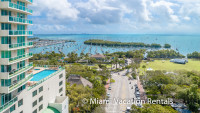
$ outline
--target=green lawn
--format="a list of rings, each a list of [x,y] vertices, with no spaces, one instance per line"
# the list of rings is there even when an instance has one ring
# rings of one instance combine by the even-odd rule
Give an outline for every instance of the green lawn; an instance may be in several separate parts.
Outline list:
[[[192,70],[196,71],[200,71],[200,61],[198,60],[193,60],[192,59],[188,60],[188,63],[184,64],[179,64],[173,63],[168,60],[155,60],[154,62],[150,62],[148,63],[145,61],[144,60],[141,64],[140,70],[142,71],[145,70],[141,67],[144,65],[146,65],[146,69],[148,68],[152,68],[154,70],[163,70],[170,71],[181,70],[194,71]]]

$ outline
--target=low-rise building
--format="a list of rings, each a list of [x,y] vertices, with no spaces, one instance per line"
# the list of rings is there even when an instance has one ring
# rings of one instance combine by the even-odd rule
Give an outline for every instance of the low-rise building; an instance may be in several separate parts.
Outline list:
[[[91,54],[91,58],[95,58],[97,60],[104,60],[105,58],[106,57],[102,54],[96,53],[98,54],[92,55]]]
[[[69,81],[70,85],[76,84],[77,85],[83,85],[85,88],[87,86],[91,88],[93,87],[93,84],[91,82],[84,78],[79,75],[70,75],[68,79],[67,80],[68,83]]]

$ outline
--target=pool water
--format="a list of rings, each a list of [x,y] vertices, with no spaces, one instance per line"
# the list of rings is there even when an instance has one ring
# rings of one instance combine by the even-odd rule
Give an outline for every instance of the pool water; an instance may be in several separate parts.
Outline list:
[[[34,76],[33,74],[33,78],[29,81],[39,81],[43,79],[44,78],[45,78],[55,72],[57,71],[55,70],[44,70],[40,72],[35,74]]]
[[[39,69],[33,69],[36,70],[41,70]]]

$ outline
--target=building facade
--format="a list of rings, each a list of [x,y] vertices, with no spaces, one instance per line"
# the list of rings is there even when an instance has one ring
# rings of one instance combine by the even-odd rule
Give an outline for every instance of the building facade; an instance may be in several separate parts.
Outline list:
[[[32,31],[28,31],[28,26],[33,24],[31,20],[28,19],[28,15],[31,15],[33,11],[27,7],[34,1],[30,0],[0,0],[0,67],[0,113],[43,113],[51,111],[53,112],[68,113],[68,97],[65,96],[65,69],[61,67],[57,66],[43,66],[33,67],[33,63],[29,62],[29,60],[33,55],[29,50],[29,48],[33,47],[33,42],[29,42],[27,36],[33,36]]]

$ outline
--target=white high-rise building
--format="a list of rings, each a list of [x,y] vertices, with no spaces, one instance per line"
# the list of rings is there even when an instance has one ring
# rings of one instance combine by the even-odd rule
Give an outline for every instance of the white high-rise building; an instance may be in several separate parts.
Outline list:
[[[33,0],[0,0],[0,113],[68,113],[68,97],[65,96],[65,68],[58,66],[40,66],[36,67],[28,60],[34,55],[29,52],[29,48],[33,46],[33,42],[28,41],[27,37],[33,35],[32,31],[27,30],[28,25],[32,25],[32,21],[28,19],[28,15],[32,15],[32,10],[28,9],[28,5],[32,4]]]

